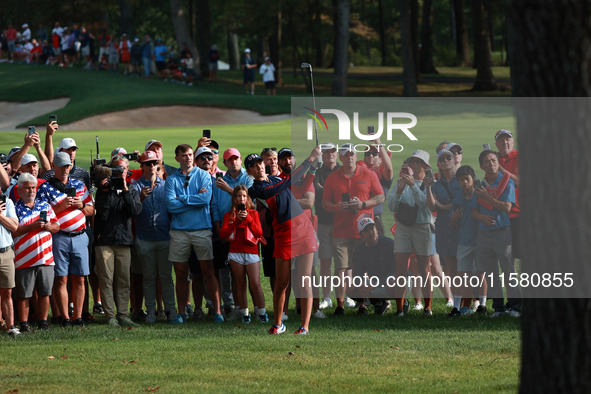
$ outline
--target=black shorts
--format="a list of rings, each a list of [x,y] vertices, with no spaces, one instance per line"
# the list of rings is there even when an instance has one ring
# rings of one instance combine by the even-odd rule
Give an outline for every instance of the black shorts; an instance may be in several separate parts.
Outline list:
[[[158,71],[163,71],[166,67],[166,63],[164,62],[155,62],[156,67]]]
[[[267,242],[267,245],[261,245],[261,254],[263,266],[264,276],[266,277],[275,278],[276,274],[275,263],[275,258],[273,257],[274,249],[274,239],[270,237],[266,238]]]
[[[212,244],[213,246],[214,260],[213,258],[214,264],[214,268],[218,269],[227,268],[228,266],[228,256],[229,252],[230,244],[229,242],[223,243],[218,240],[214,240]]]
[[[137,58],[131,58],[131,64],[134,66],[140,66],[142,65],[142,61],[141,57]]]
[[[266,89],[274,89],[275,87],[275,81],[267,81],[269,82],[265,82],[265,85]]]
[[[249,82],[254,83],[254,71],[250,70],[243,72],[243,82],[244,84],[249,83]]]

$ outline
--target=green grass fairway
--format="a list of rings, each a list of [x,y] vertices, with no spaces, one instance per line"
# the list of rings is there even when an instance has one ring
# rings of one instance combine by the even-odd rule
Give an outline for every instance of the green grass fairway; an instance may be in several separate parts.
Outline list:
[[[385,392],[515,392],[517,388],[520,352],[520,321],[512,318],[493,319],[476,316],[454,320],[446,318],[444,305],[440,300],[434,308],[435,317],[427,318],[412,313],[400,320],[391,314],[384,316],[357,316],[350,312],[342,318],[332,317],[322,321],[313,318],[311,325],[311,335],[303,337],[288,333],[277,336],[266,335],[267,324],[253,323],[247,326],[230,321],[218,326],[212,322],[190,322],[179,328],[160,323],[131,330],[119,330],[100,325],[81,330],[54,328],[52,332],[24,334],[15,340],[0,335],[2,351],[0,385],[3,392],[139,392],[158,387],[160,392],[242,392],[246,391],[267,392]],[[297,315],[292,310],[287,326],[291,333],[297,328]]]

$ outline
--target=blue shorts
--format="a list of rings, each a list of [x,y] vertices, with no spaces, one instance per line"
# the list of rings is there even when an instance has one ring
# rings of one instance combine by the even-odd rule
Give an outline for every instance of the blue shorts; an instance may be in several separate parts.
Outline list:
[[[61,276],[74,275],[85,276],[90,274],[89,265],[88,246],[89,240],[86,232],[72,238],[59,232],[52,235],[53,241],[53,253],[55,265],[55,276]]]

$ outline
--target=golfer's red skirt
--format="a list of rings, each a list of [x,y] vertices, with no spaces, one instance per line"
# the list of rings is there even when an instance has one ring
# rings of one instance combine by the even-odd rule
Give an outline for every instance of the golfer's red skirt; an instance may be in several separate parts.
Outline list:
[[[275,245],[273,257],[284,259],[291,259],[306,254],[316,252],[318,248],[317,238],[313,227],[311,221],[307,218],[305,214],[300,214],[289,221],[276,225],[274,229],[274,239]]]

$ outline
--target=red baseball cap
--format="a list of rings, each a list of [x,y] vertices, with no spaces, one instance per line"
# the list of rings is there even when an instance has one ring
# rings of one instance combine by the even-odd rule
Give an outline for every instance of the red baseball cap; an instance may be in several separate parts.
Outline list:
[[[143,163],[147,161],[154,161],[159,160],[158,155],[153,151],[146,151],[140,155],[140,163]]]
[[[233,156],[237,156],[235,157],[241,158],[240,152],[235,148],[230,148],[226,150],[223,155],[223,160],[226,160],[232,157]]]

